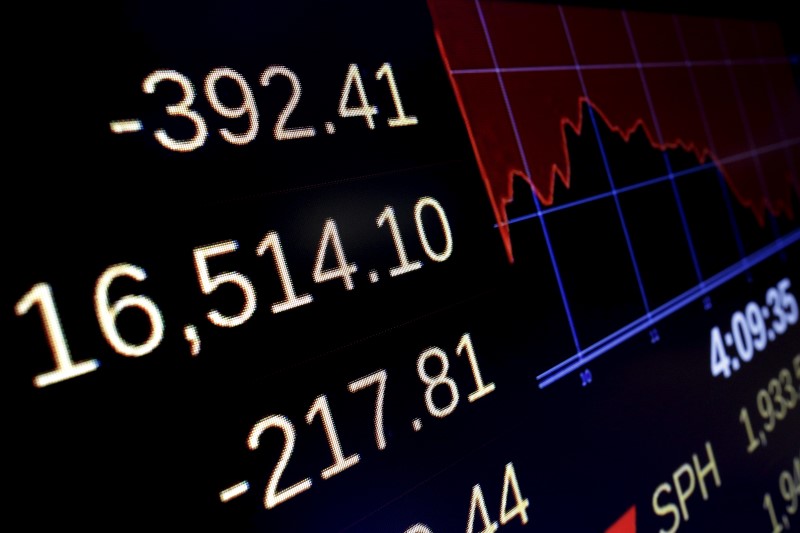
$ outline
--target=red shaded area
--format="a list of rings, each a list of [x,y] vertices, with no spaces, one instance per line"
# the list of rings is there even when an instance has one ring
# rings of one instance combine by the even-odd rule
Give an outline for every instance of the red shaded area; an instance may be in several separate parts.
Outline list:
[[[606,531],[606,533],[636,533],[636,507],[634,506],[628,509],[624,515],[620,518],[610,527]]]
[[[791,215],[792,182],[800,195],[796,172],[800,164],[800,102],[777,26],[769,23],[635,13],[627,13],[628,27],[620,11],[541,5],[505,0],[429,0],[437,37],[468,130],[509,257],[513,261],[506,207],[513,199],[512,179],[517,175],[531,184],[543,206],[553,204],[556,179],[569,188],[571,178],[566,126],[582,135],[584,103],[590,105],[600,120],[625,140],[640,128],[655,149],[681,149],[693,154],[699,162],[713,161],[720,170],[738,202],[751,210],[762,226],[767,212]],[[628,26],[643,66],[644,82],[637,67]],[[570,45],[582,68],[584,92]],[[645,90],[650,92],[652,113]]]

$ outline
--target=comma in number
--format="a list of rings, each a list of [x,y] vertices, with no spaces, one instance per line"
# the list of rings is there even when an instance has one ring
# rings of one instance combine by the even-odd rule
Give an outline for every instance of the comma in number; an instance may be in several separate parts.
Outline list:
[[[196,327],[192,324],[187,324],[184,328],[184,335],[185,339],[189,342],[191,354],[193,357],[199,355],[201,347],[201,343]]]

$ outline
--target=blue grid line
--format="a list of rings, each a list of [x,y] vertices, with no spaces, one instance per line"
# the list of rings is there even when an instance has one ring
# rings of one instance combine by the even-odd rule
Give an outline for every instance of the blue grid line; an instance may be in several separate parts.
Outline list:
[[[665,149],[662,153],[680,217],[683,229],[697,278],[702,286],[703,278],[692,237],[688,226],[682,201],[678,190],[669,156]],[[661,146],[665,145],[661,128],[644,72],[638,51],[630,25],[626,11],[622,11],[622,16],[635,62],[639,66],[638,71],[639,75],[644,91],[649,110],[654,124],[658,141]]]
[[[775,92],[772,80],[768,75],[767,64],[761,61],[761,66],[765,76],[768,81],[767,88],[772,112],[776,122],[781,139],[787,139],[786,133],[781,116],[780,109]],[[798,183],[799,178],[793,157],[786,146],[784,153],[791,176],[794,183]],[[756,44],[758,47],[760,42],[754,26],[751,33]]]
[[[507,222],[508,225],[525,220],[527,220],[566,209],[595,201],[613,196],[615,192],[606,192],[579,200],[545,209],[542,209],[537,213],[515,217]],[[620,188],[616,190],[617,194],[642,188],[669,180],[670,176],[662,176],[657,178],[652,179],[636,184]],[[500,227],[498,223],[495,223],[494,228]],[[712,162],[710,166],[714,166]],[[692,171],[697,173],[697,170]]]
[[[502,73],[531,72],[548,72],[584,70],[604,70],[649,68],[678,68],[687,66],[685,62],[675,61],[677,62],[645,62],[640,64],[630,63],[584,64],[579,66],[573,65],[560,65],[513,67],[455,69],[450,72],[455,75],[470,74],[493,74],[498,71]],[[789,58],[783,57],[765,57],[730,61],[731,64],[738,65],[777,64],[784,64],[788,62],[796,62],[796,57]],[[690,62],[690,66],[706,67],[719,66],[726,66],[728,62],[720,60],[702,60]]]
[[[564,377],[650,327],[650,321],[659,321],[669,316],[739,275],[749,270],[752,266],[762,262],[792,245],[800,241],[800,229],[796,229],[720,272],[706,280],[704,286],[699,285],[685,292],[654,310],[651,317],[641,317],[585,349],[579,358],[575,355],[548,369],[537,377],[540,389],[544,388]]]
[[[673,21],[678,41],[687,66],[688,73],[705,132],[711,152],[715,154],[718,153],[711,133],[711,129],[696,79],[694,74],[683,34],[683,30],[680,24],[677,16],[673,16]],[[746,253],[738,224],[736,220],[728,187],[722,175],[721,171],[717,170],[717,176],[719,185],[721,189],[728,217],[734,236],[740,258],[746,257]]]
[[[760,154],[783,149],[800,144],[800,138],[795,138],[762,147],[754,151],[749,151],[720,159],[697,165],[687,169],[674,172],[672,176],[676,178],[697,173],[712,168],[717,169],[718,165],[734,162],[750,158],[755,154]],[[506,223],[507,225],[531,219],[594,201],[613,196],[614,192],[605,192],[568,203],[546,208],[542,208],[536,213],[518,216],[511,219]],[[616,189],[617,194],[631,191],[669,180],[669,174]],[[735,219],[730,220],[734,228],[741,257],[746,256]],[[726,185],[720,172],[716,172],[726,197],[726,202],[730,201]],[[493,227],[498,228],[501,224],[495,223]],[[732,206],[729,215],[733,217]],[[710,138],[708,144],[712,144]]]
[[[498,68],[499,67],[491,38],[481,5],[479,0],[475,0],[475,4],[481,23],[496,73],[507,111],[513,130],[518,149],[523,162],[525,172],[527,176],[531,176],[526,155],[523,147],[502,75]],[[544,237],[556,278],[564,308],[566,313],[575,347],[580,356],[581,348],[568,301],[548,232],[544,218],[540,217]],[[542,209],[536,193],[531,186],[532,196],[538,213]]]
[[[650,315],[650,308],[639,269],[621,207],[613,178],[597,124],[592,105],[587,104],[588,110],[602,158],[607,177],[610,183],[613,196],[622,227],[629,253],[633,266],[635,275],[644,307],[648,316]],[[588,91],[581,70],[564,12],[562,7],[558,6],[560,16],[570,49],[571,54],[577,68],[576,72],[579,79],[584,97],[590,102]]]
[[[729,60],[727,69],[731,82],[732,88],[735,94],[739,114],[743,123],[748,144],[751,149],[755,148],[755,143],[738,84],[732,66],[732,61]],[[753,158],[759,180],[759,184],[764,197],[766,216],[769,219],[772,232],[777,239],[780,235],[780,231],[778,227],[777,222],[767,205],[771,203],[769,200],[768,191],[760,159],[756,153]],[[715,23],[716,32],[725,58],[729,58],[728,48],[718,19]]]

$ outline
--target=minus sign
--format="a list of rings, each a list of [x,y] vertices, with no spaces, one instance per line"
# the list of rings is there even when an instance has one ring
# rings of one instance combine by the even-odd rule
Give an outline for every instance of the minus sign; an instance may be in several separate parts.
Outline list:
[[[140,131],[144,128],[140,120],[136,119],[132,120],[123,120],[113,121],[109,123],[111,131],[118,134],[125,133],[130,133]]]
[[[242,495],[248,491],[250,487],[248,481],[243,481],[223,490],[219,493],[220,501],[224,503],[229,501]]]

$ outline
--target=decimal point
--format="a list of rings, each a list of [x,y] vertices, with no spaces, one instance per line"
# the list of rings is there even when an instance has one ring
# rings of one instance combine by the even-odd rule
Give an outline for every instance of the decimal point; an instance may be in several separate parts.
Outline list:
[[[732,358],[731,364],[734,371],[737,371],[740,367],[740,362],[738,358],[734,357],[735,358]]]
[[[422,427],[422,423],[420,418],[415,418],[412,422],[412,426],[415,432],[421,431]]]
[[[724,335],[724,339],[726,346],[730,347],[733,346],[733,337],[731,333],[729,332]]]
[[[335,125],[331,122],[329,121],[324,123],[326,133],[330,134],[331,135],[335,133],[336,132]]]
[[[766,445],[766,435],[764,431],[760,431],[759,436],[762,445]]]
[[[767,319],[769,316],[769,309],[765,306],[763,306],[761,312],[762,310],[762,315],[764,319]]]
[[[772,329],[768,330],[768,334],[767,334],[769,341],[774,341],[776,337],[775,333]]]
[[[379,275],[377,271],[373,269],[369,271],[369,279],[371,283],[376,283],[379,279]]]

